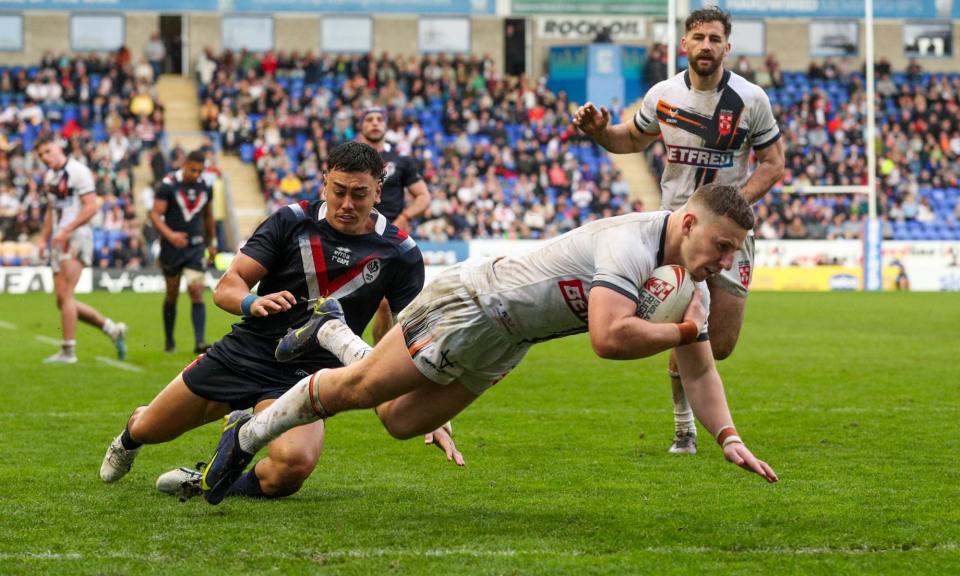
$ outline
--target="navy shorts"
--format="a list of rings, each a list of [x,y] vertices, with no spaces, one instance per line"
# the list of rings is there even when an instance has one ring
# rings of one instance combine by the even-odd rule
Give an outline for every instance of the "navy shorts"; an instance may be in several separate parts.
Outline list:
[[[255,377],[235,371],[219,361],[204,354],[200,356],[184,369],[182,377],[188,389],[195,394],[207,400],[227,403],[233,411],[255,407],[260,401],[278,398],[296,383],[300,379],[289,381],[263,381]]]
[[[176,276],[180,276],[184,268],[200,271],[205,270],[204,259],[205,248],[203,244],[199,244],[180,249],[166,245],[162,245],[161,251],[159,259],[164,276],[171,277]]]

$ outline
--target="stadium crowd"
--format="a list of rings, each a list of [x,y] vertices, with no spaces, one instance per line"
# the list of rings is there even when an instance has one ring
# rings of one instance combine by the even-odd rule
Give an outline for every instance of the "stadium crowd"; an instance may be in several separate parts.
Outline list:
[[[284,52],[212,54],[208,49],[197,62],[203,130],[219,133],[223,149],[255,164],[269,209],[319,195],[322,171],[330,148],[355,137],[355,120],[366,106],[382,106],[389,110],[387,141],[401,153],[416,157],[433,198],[426,215],[416,223],[415,235],[428,240],[487,238],[550,238],[599,217],[644,209],[602,150],[572,127],[568,97],[550,92],[545,81],[500,74],[489,57],[433,55],[405,58]],[[186,151],[173,149],[168,160],[157,145],[163,130],[163,109],[154,97],[154,68],[146,58],[135,65],[124,48],[112,55],[46,55],[38,65],[0,67],[0,263],[32,263],[36,251],[30,240],[41,229],[45,200],[38,190],[44,168],[31,149],[37,134],[47,129],[62,134],[70,154],[94,169],[101,210],[95,221],[95,266],[137,268],[152,263],[154,234],[138,215],[137,203],[149,210],[152,187],[146,182],[134,200],[133,166],[148,153],[155,182],[182,161]],[[769,56],[762,70],[753,70],[745,57],[732,61],[734,71],[765,86],[785,140],[788,160],[784,177],[777,189],[757,205],[759,238],[816,239],[859,238],[867,208],[865,195],[802,193],[809,186],[866,184],[866,162],[862,132],[866,109],[863,74],[844,59],[812,63],[806,72],[783,72],[775,56]],[[902,73],[881,62],[877,66],[879,212],[886,237],[901,239],[960,239],[960,74],[928,74],[915,61]],[[656,44],[649,52],[644,80],[651,84],[666,76],[666,49]],[[663,169],[664,147],[656,142],[646,154],[656,175]],[[211,173],[216,173],[215,156],[210,153]]]
[[[35,264],[36,252],[32,239],[41,229],[47,199],[40,188],[45,168],[33,149],[33,143],[41,132],[52,132],[62,136],[67,154],[90,167],[94,175],[100,210],[95,219],[95,265],[137,267],[146,264],[148,257],[141,239],[141,224],[134,198],[133,169],[143,152],[153,154],[163,130],[163,108],[155,101],[153,67],[145,60],[134,66],[129,51],[122,49],[110,55],[45,55],[37,66],[0,66],[0,217],[1,259],[4,265]]]
[[[243,159],[255,163],[267,201],[273,208],[318,194],[320,173],[330,148],[355,137],[355,120],[366,106],[381,106],[390,110],[387,141],[401,153],[417,158],[434,200],[415,230],[421,238],[436,240],[500,237],[513,238],[542,238],[555,236],[596,218],[643,208],[629,201],[627,185],[598,146],[571,127],[569,115],[571,104],[563,93],[551,93],[544,82],[498,74],[490,58],[436,55],[395,59],[384,53],[380,57],[267,52],[261,56],[247,52],[213,55],[207,52],[198,63],[204,127],[220,132],[227,150],[237,150]]]

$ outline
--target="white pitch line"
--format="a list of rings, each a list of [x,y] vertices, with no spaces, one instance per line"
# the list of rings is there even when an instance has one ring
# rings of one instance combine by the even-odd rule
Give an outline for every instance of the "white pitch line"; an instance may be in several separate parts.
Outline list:
[[[0,328],[8,330],[16,330],[17,326],[16,325],[9,322],[4,321],[0,320]]]
[[[46,336],[40,335],[36,335],[35,338],[37,341],[59,347],[62,345],[62,341]]]
[[[99,362],[113,367],[132,372],[143,372],[142,368],[125,362],[101,356],[97,356],[96,359]]]
[[[960,547],[956,542],[922,546],[915,546],[905,549],[900,546],[868,549],[862,548],[796,547],[775,546],[733,550],[728,548],[689,546],[659,546],[628,549],[621,554],[592,554],[586,551],[574,550],[452,548],[416,549],[384,549],[380,548],[360,549],[338,549],[326,551],[310,551],[313,557],[364,559],[399,557],[435,558],[440,557],[517,558],[531,556],[590,558],[617,557],[633,553],[644,553],[673,556],[680,555],[694,556],[716,554],[756,555],[819,556],[834,557],[912,554],[939,551],[957,551]],[[40,551],[20,551],[9,553],[0,552],[0,560],[102,560],[106,559],[123,560],[159,561],[171,559],[165,554],[118,551],[100,553],[95,556],[76,552],[54,552],[44,550]],[[305,560],[302,553],[293,554],[268,552],[255,557],[282,560]],[[241,559],[247,555],[240,554]]]

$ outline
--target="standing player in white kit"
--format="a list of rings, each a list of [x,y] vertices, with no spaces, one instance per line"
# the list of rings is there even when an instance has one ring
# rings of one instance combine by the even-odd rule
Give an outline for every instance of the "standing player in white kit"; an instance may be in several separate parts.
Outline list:
[[[46,363],[76,363],[76,325],[78,320],[98,328],[113,341],[120,359],[124,359],[126,352],[126,324],[109,319],[94,308],[75,299],[74,291],[84,266],[91,266],[94,248],[92,228],[89,223],[99,209],[96,200],[94,177],[88,168],[73,158],[68,158],[52,133],[40,134],[36,142],[35,150],[47,168],[43,180],[43,188],[47,198],[47,207],[40,240],[39,253],[41,260],[45,257],[49,242],[51,268],[53,272],[57,305],[61,313],[62,343],[60,352],[45,359]]]
[[[722,64],[730,49],[731,20],[728,13],[713,7],[693,11],[685,22],[685,34],[680,43],[690,61],[688,70],[655,85],[647,92],[640,109],[631,120],[609,127],[610,112],[589,102],[575,113],[573,123],[611,153],[639,153],[660,136],[664,140],[667,161],[661,181],[663,210],[679,210],[698,187],[712,182],[737,186],[751,204],[761,199],[782,176],[785,159],[780,133],[767,96],[762,88],[725,69]],[[729,357],[736,345],[743,321],[745,303],[752,275],[754,245],[752,233],[735,256],[732,268],[709,279],[711,328],[710,337],[714,359],[719,360]],[[696,454],[696,428],[676,364],[676,354],[671,354],[668,372],[672,382],[675,422],[675,438],[669,452]],[[751,148],[757,156],[757,166],[753,174],[747,174]]]

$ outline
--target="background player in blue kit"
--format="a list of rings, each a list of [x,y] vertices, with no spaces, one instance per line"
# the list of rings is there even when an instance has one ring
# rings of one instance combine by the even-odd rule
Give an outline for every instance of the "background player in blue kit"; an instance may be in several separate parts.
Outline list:
[[[411,222],[424,214],[430,204],[431,196],[414,158],[398,154],[385,140],[387,125],[387,110],[380,107],[368,107],[361,112],[357,140],[378,150],[384,162],[384,175],[380,200],[374,207],[392,223],[405,232],[411,232]],[[375,316],[372,330],[374,341],[379,341],[393,325],[394,318],[384,300]],[[406,193],[410,193],[411,203],[406,207]]]
[[[210,187],[201,176],[205,162],[205,154],[198,150],[188,154],[181,168],[167,175],[158,187],[150,218],[161,239],[160,261],[166,283],[166,293],[163,306],[163,316],[165,335],[165,351],[175,352],[174,330],[177,311],[176,307],[182,276],[187,279],[187,290],[191,300],[191,316],[194,329],[195,353],[205,352],[209,346],[205,342],[205,328],[206,312],[203,297],[205,261],[205,250],[209,250],[209,258],[216,256],[215,225],[211,204],[212,196]]]
[[[423,257],[412,239],[372,209],[379,196],[384,161],[372,147],[353,141],[331,151],[322,201],[305,201],[285,207],[263,222],[240,251],[214,292],[214,301],[224,310],[244,317],[233,329],[181,373],[147,406],[135,409],[122,433],[109,446],[100,471],[103,482],[116,482],[128,472],[141,445],[167,442],[189,430],[220,418],[232,410],[251,408],[258,413],[304,377],[321,368],[341,366],[335,355],[321,349],[284,364],[273,358],[277,341],[291,328],[304,324],[313,314],[313,301],[335,295],[350,316],[349,327],[360,335],[384,297],[393,312],[399,312],[420,292],[424,281]],[[325,437],[322,421],[293,429],[270,445],[269,454],[231,487],[230,495],[278,497],[296,493],[317,464]],[[186,495],[198,486],[199,472],[180,468],[160,477],[157,488]],[[451,460],[463,464],[446,430],[437,430],[433,438]],[[259,284],[256,295],[249,291]]]

